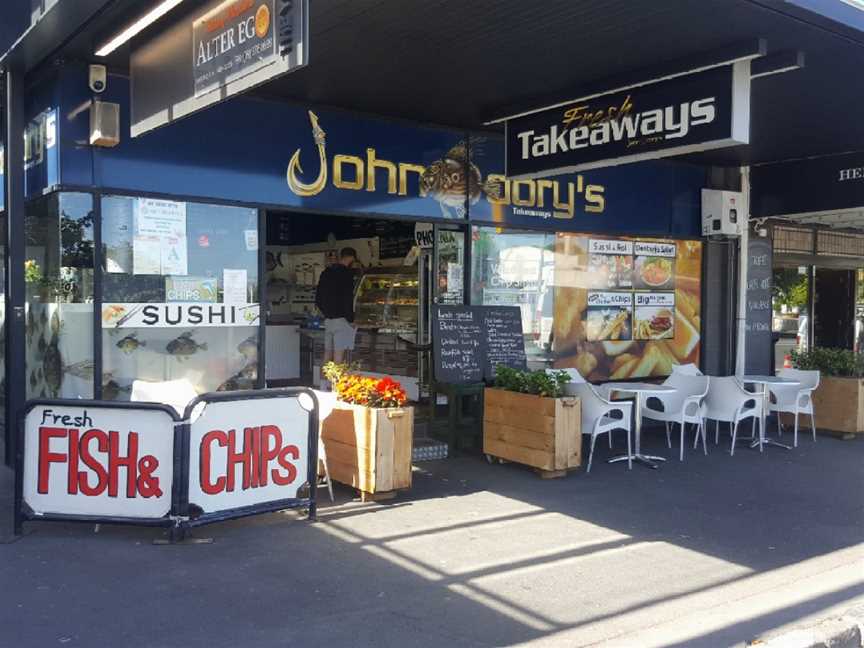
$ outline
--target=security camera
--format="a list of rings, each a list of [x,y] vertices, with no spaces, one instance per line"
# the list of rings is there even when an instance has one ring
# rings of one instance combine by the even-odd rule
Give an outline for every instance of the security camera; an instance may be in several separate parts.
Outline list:
[[[89,86],[92,91],[96,93],[101,93],[107,88],[107,68],[103,65],[89,65]]]

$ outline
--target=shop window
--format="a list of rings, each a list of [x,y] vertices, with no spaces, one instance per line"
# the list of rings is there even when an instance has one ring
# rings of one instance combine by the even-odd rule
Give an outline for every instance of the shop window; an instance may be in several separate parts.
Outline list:
[[[102,322],[103,366],[102,386],[104,399],[128,400],[135,380],[158,382],[185,378],[198,392],[252,388],[257,384],[259,347],[258,276],[258,213],[252,209],[127,197],[109,196],[102,200],[102,238],[104,249]]]
[[[518,306],[521,310],[526,352],[531,363],[545,364],[553,360],[552,354],[554,303],[554,258],[555,234],[500,230],[495,228],[474,227],[472,234],[472,273],[471,296],[472,304]]]
[[[25,380],[27,398],[92,398],[94,382],[93,339],[94,216],[92,196],[80,193],[57,193],[28,203],[25,214],[25,256],[24,265],[26,292],[25,354],[26,362]]]
[[[475,228],[473,235],[472,299],[474,303],[520,306],[529,360],[561,368],[574,367],[591,381],[668,376],[674,364],[699,363],[701,327],[701,242],[580,235],[500,231],[493,228]]]

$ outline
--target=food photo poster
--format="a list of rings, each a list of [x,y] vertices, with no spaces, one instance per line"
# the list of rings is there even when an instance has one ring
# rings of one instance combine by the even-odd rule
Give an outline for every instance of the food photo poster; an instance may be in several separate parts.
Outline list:
[[[657,239],[607,238],[576,234],[558,233],[555,245],[555,297],[553,347],[556,368],[575,368],[590,381],[619,380],[667,376],[675,364],[699,363],[700,343],[702,243],[698,241]]]

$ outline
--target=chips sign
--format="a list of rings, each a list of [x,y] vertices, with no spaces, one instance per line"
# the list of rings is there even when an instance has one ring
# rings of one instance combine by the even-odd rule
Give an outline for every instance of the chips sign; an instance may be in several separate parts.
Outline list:
[[[513,179],[528,179],[696,152],[749,143],[750,81],[750,61],[740,61],[709,69],[639,84],[623,90],[593,96],[515,116],[506,120],[506,176]]]
[[[71,519],[126,522],[177,527],[192,526],[248,514],[304,506],[315,517],[315,484],[317,464],[317,407],[309,389],[289,389],[244,391],[201,395],[187,407],[185,420],[180,420],[169,406],[151,403],[113,403],[102,401],[34,401],[27,406],[21,431],[23,453],[19,456],[15,527],[18,534],[24,519]]]
[[[174,420],[169,412],[158,409],[138,409],[82,406],[40,405],[31,409],[25,417],[24,437],[23,499],[36,515],[58,514],[143,519],[159,519],[171,511],[173,475]]]
[[[302,407],[298,399],[256,399],[208,402],[190,425],[189,488],[189,503],[198,507],[206,513],[229,509],[235,509],[273,501],[296,498],[300,487],[307,483],[308,461],[308,436],[310,413]]]

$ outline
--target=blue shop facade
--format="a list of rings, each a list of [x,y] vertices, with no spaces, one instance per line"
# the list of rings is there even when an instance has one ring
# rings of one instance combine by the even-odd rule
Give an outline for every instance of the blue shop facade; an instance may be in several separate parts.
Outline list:
[[[128,80],[111,75],[106,92],[94,99],[120,105],[120,143],[112,147],[90,146],[93,95],[87,90],[87,67],[68,63],[30,89],[27,100],[25,258],[10,261],[25,268],[26,364],[7,370],[6,380],[25,381],[27,398],[88,398],[129,401],[134,382],[185,379],[199,392],[317,383],[321,361],[320,318],[312,303],[318,276],[343,246],[358,250],[356,311],[358,335],[354,358],[364,371],[399,376],[416,399],[430,378],[421,350],[428,336],[431,303],[507,304],[520,307],[531,366],[572,366],[596,380],[663,376],[676,363],[698,361],[701,347],[702,253],[699,192],[706,186],[706,168],[674,161],[644,162],[540,180],[511,181],[505,178],[503,141],[499,134],[470,132],[379,118],[316,106],[239,97],[134,139],[129,136]]]

